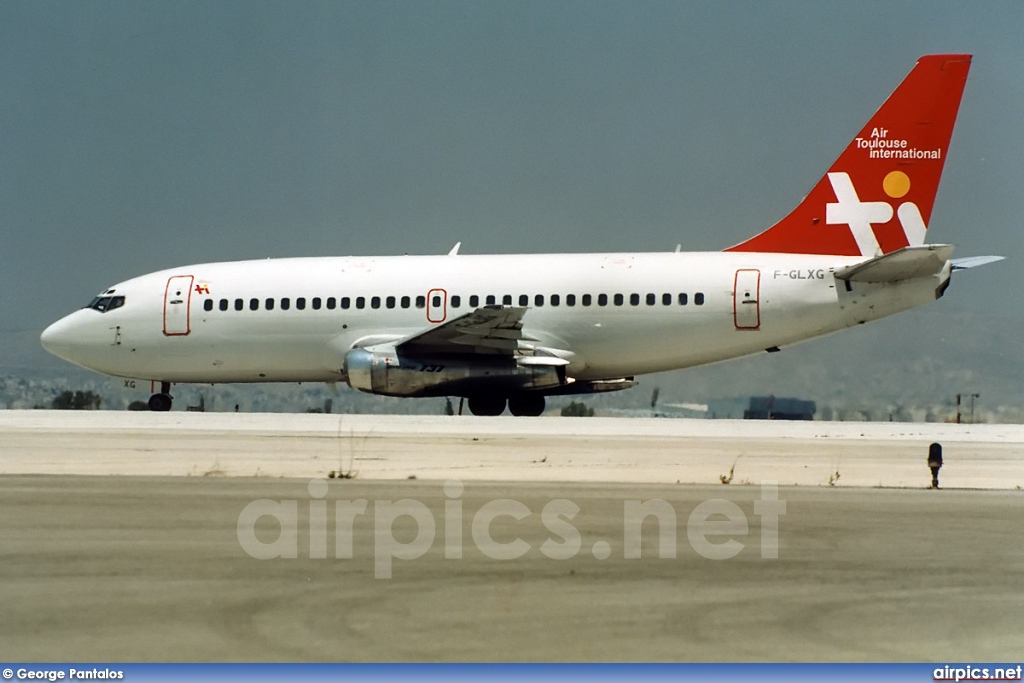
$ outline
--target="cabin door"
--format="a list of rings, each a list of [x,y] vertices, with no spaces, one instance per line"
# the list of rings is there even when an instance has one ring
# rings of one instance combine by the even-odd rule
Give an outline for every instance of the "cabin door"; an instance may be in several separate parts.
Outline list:
[[[427,295],[427,300],[426,313],[428,322],[435,323],[440,323],[445,321],[447,316],[447,292],[443,289],[436,288],[430,290]]]
[[[734,322],[736,329],[749,330],[755,330],[760,327],[759,294],[760,271],[755,269],[743,269],[736,271],[734,283]]]
[[[191,275],[171,277],[167,283],[164,299],[163,331],[166,336],[184,336],[190,334],[190,304],[192,285],[194,279]]]

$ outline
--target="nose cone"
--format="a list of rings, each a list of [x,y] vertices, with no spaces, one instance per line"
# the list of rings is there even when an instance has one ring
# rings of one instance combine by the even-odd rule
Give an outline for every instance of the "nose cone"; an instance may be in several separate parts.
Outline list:
[[[45,329],[41,335],[40,342],[47,351],[58,357],[71,362],[76,362],[74,355],[74,350],[76,346],[76,339],[80,338],[81,331],[76,319],[80,312],[76,312],[57,321]]]

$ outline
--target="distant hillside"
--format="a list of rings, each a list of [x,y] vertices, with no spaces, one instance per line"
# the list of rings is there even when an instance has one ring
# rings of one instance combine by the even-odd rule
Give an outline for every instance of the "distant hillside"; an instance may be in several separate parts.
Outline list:
[[[980,393],[979,405],[1024,407],[1024,318],[952,312],[933,305],[820,339],[786,348],[775,354],[762,354],[726,363],[655,376],[644,381],[644,385],[661,384],[663,401],[705,401],[715,397],[770,394],[810,398],[824,404],[863,404],[868,402],[921,405],[951,403],[956,393]]]

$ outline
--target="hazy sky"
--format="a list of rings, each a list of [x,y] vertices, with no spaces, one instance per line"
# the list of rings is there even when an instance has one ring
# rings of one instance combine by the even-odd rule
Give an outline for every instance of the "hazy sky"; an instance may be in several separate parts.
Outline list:
[[[4,292],[0,330],[41,329],[117,281],[152,270],[203,261],[302,255],[443,253],[462,240],[464,253],[574,251],[718,250],[750,237],[792,209],[923,53],[968,52],[975,55],[930,229],[930,241],[956,243],[959,256],[995,253],[1012,259],[958,278],[942,305],[1021,315],[1015,275],[1024,241],[1024,2],[568,2],[293,2],[53,2],[6,0],[0,4],[0,284]]]

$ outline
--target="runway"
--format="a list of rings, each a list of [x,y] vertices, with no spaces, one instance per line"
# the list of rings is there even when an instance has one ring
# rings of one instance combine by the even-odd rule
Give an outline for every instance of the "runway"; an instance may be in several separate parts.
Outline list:
[[[713,424],[678,420],[467,419],[337,416],[56,414],[0,412],[0,605],[0,660],[60,661],[1016,661],[1024,644],[1018,625],[1024,604],[1024,546],[1020,542],[1020,428],[946,425]],[[928,490],[924,453],[933,439],[945,446],[944,490]],[[347,466],[354,479],[326,478]],[[719,478],[734,465],[734,477],[727,486]],[[830,486],[827,471],[840,471]]]
[[[945,447],[941,483],[948,488],[1016,489],[1024,486],[1024,426],[885,423],[770,422],[764,421],[588,418],[547,418],[327,415],[0,411],[0,472],[8,474],[82,474],[87,475],[328,477],[332,471],[368,480],[457,478],[466,481],[536,481],[718,484],[724,476],[736,484],[775,481],[782,485],[882,487],[923,487],[931,484],[926,459],[929,444],[938,441]]]
[[[331,510],[326,559],[310,559],[309,484],[302,480],[7,476],[0,479],[3,510],[0,574],[0,660],[310,661],[651,661],[921,661],[1015,660],[1021,653],[1020,616],[1024,607],[1024,547],[1019,543],[1020,493],[994,492],[781,488],[778,558],[761,557],[762,517],[754,513],[760,487],[469,483],[462,494],[463,558],[445,559],[445,496],[440,482],[330,481],[325,499]],[[374,505],[377,501],[420,500],[437,521],[437,537],[420,558],[392,562],[392,579],[376,578]],[[236,524],[245,505],[257,499],[298,501],[298,557],[255,560],[239,544]],[[748,520],[747,532],[725,535],[743,546],[732,559],[707,560],[688,541],[688,518],[701,501],[731,500]],[[677,556],[659,558],[659,529],[653,518],[644,527],[641,559],[624,559],[624,507],[627,500],[664,499],[677,513]],[[487,502],[504,499],[517,500],[532,512],[520,521],[505,515],[493,519],[489,533],[497,543],[525,542],[530,548],[520,559],[492,560],[472,541],[472,519]],[[540,550],[548,539],[565,544],[539,520],[545,504],[566,498],[581,508],[571,523],[581,536],[580,550],[567,559],[551,559]],[[355,518],[351,559],[337,559],[333,519],[334,501],[369,500],[369,513]],[[408,516],[393,524],[393,539],[411,544],[418,531]],[[269,524],[262,542],[272,543],[278,531]],[[597,558],[602,540],[610,549],[607,559]]]

